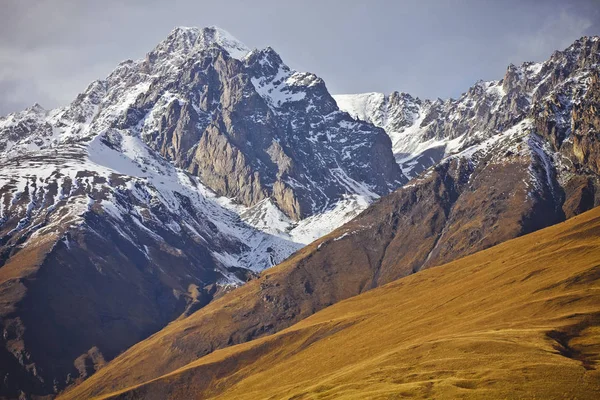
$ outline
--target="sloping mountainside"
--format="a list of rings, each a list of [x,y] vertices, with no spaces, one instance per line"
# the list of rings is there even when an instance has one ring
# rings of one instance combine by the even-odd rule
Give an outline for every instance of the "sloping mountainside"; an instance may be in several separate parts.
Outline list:
[[[595,128],[598,122],[596,99],[600,90],[598,77],[600,51],[598,38],[583,38],[564,51],[555,53],[550,60],[540,66],[548,77],[539,87],[545,94],[534,95],[535,99],[514,95],[532,102],[527,113],[516,119],[501,132],[486,139],[479,137],[471,145],[447,157],[396,192],[382,198],[346,225],[297,252],[278,267],[264,272],[260,278],[248,283],[130,349],[101,371],[87,387],[119,389],[159,377],[218,349],[280,331],[330,305],[426,268],[446,263],[517,237],[557,223],[592,208],[599,203],[597,162],[595,150],[598,145]],[[518,75],[524,80],[512,82],[516,91],[529,85],[526,74]],[[480,124],[481,120],[475,115],[462,123]]]
[[[489,398],[598,399],[600,393],[600,207],[557,225],[441,266],[397,281],[334,305],[274,335],[214,352],[157,378],[111,394],[120,379],[138,375],[140,365],[127,363],[135,358],[120,359],[62,398],[86,398],[100,394],[102,398],[135,399],[181,399],[200,398],[239,399],[322,398],[349,399],[402,397],[447,399],[464,398]],[[139,356],[157,360],[184,349],[153,338],[132,348]],[[185,332],[183,324],[172,324],[165,330]],[[284,265],[269,271],[274,275],[283,273]],[[156,364],[146,363],[144,369],[154,369]]]
[[[390,140],[383,130],[339,111],[322,80],[311,74],[291,71],[271,48],[252,51],[219,28],[177,28],[143,60],[123,62],[104,80],[94,82],[67,107],[48,111],[38,105],[0,119],[0,392],[0,396],[46,395],[87,377],[119,353],[174,320],[194,312],[224,292],[281,261],[305,244],[345,223],[374,199],[406,182],[392,156]]]

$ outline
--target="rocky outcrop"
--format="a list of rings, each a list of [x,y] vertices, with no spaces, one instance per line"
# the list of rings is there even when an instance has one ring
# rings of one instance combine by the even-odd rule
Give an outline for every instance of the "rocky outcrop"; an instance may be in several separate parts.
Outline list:
[[[600,115],[600,75],[596,73],[590,77],[590,87],[579,103],[574,105],[572,113],[572,128],[573,138],[572,151],[578,163],[585,166],[595,173],[600,175],[600,118],[597,117]]]

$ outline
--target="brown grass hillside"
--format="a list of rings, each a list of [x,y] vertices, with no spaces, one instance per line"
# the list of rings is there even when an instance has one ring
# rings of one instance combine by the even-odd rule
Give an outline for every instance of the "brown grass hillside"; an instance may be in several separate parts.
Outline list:
[[[440,267],[423,271],[331,306],[276,334],[214,352],[164,376],[104,397],[130,399],[196,398],[243,399],[484,398],[539,399],[600,399],[600,254],[600,207],[553,227],[505,243]],[[108,387],[94,387],[101,372],[62,398],[85,398]],[[154,343],[147,348],[143,342],[134,347],[140,356],[153,351],[159,358],[162,350]],[[124,365],[120,365],[123,376],[136,374]],[[175,323],[166,329],[179,328]]]
[[[465,181],[455,177],[462,176],[467,163],[451,162],[436,168],[417,184],[408,186],[382,198],[352,221],[302,249],[280,264],[263,272],[260,277],[240,287],[188,316],[172,323],[149,338],[133,346],[96,373],[80,390],[94,396],[116,391],[160,377],[216,350],[249,341],[278,332],[331,305],[413,273],[424,267],[440,265],[555,222],[546,214],[543,224],[533,225],[523,222],[535,220],[534,216],[544,214],[539,202],[523,199],[528,193],[522,187],[524,178],[519,173],[529,174],[528,169],[510,164],[495,165],[494,171],[504,171],[499,181],[484,173],[476,187],[482,202],[474,213],[461,212],[454,219],[452,210],[465,210],[457,201],[457,189],[465,186]],[[509,205],[497,197],[509,191],[520,194],[507,197]],[[461,234],[447,229],[449,225],[461,227]],[[480,226],[475,236],[466,226]],[[470,194],[467,208],[474,206]]]

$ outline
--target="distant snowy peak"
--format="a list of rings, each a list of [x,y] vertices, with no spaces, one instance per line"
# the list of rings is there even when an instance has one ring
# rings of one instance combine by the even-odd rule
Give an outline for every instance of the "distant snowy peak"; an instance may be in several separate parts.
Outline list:
[[[418,165],[413,161],[414,156],[419,156],[422,151],[421,143],[428,140],[423,138],[421,126],[424,118],[433,103],[427,100],[423,101],[406,93],[393,92],[389,96],[382,93],[373,92],[371,93],[337,95],[333,96],[340,110],[347,112],[354,118],[371,123],[385,130],[392,142],[392,149],[396,159],[404,174],[410,178],[414,177],[428,167],[429,161],[423,165]]]
[[[353,118],[371,122],[374,122],[371,120],[378,120],[378,122],[382,122],[380,117],[383,113],[382,106],[385,101],[385,94],[376,92],[369,92],[371,93],[349,94],[333,95],[339,108],[344,111],[350,114]]]
[[[300,72],[290,69],[281,59],[278,53],[270,47],[265,48],[267,49],[254,50],[248,55],[244,61],[248,68],[252,83],[257,92],[275,112],[280,108],[291,102],[297,102],[307,99],[307,94],[310,98],[310,92],[317,90],[318,91],[326,92],[324,81],[314,74],[305,72]],[[325,114],[335,111],[332,107],[335,104],[332,102],[320,112]]]
[[[418,117],[421,107],[429,102],[424,102],[406,93],[393,92],[389,95],[375,92],[370,93],[337,95],[333,96],[341,110],[348,112],[352,117],[372,123],[377,126],[384,128],[387,131],[400,129],[413,123]]]

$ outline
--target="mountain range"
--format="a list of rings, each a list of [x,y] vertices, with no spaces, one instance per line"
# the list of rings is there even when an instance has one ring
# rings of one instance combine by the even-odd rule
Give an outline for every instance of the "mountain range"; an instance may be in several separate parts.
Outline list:
[[[456,100],[422,100],[405,93],[330,95],[323,80],[313,74],[292,71],[272,48],[252,50],[218,27],[176,28],[143,59],[123,61],[106,79],[94,82],[69,105],[51,111],[36,105],[0,119],[0,357],[1,397],[55,396],[66,389],[65,397],[78,398],[108,394],[160,378],[219,349],[276,334],[333,304],[429,268],[442,265],[581,214],[600,204],[600,146],[600,37],[584,37],[543,62],[509,66],[502,80],[477,83]]]

